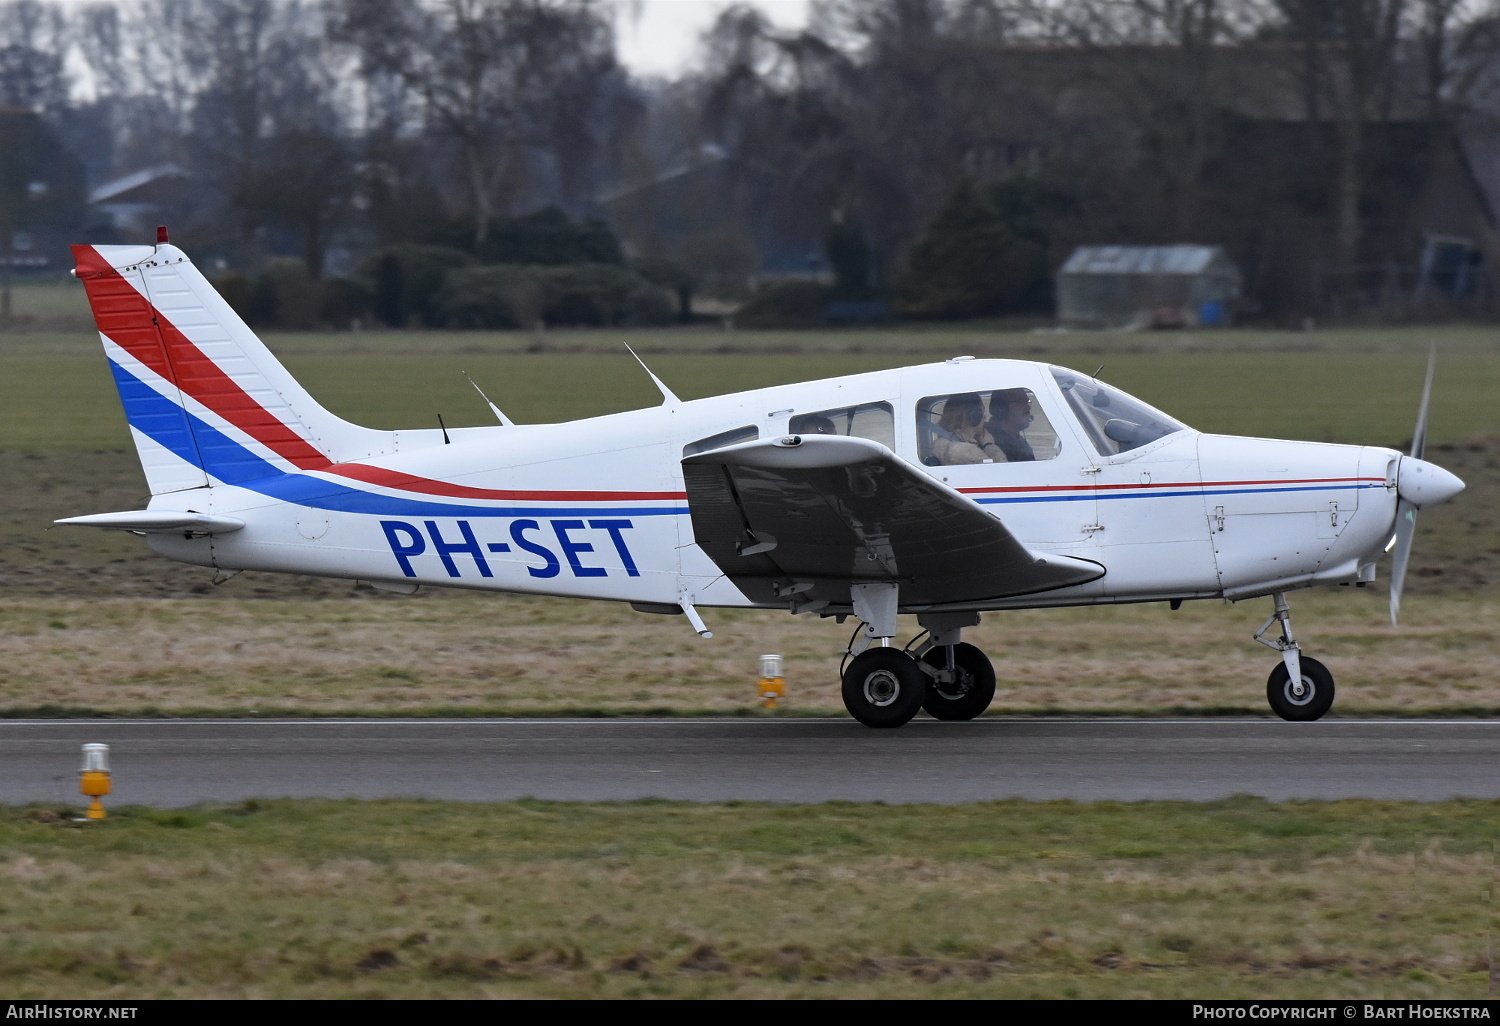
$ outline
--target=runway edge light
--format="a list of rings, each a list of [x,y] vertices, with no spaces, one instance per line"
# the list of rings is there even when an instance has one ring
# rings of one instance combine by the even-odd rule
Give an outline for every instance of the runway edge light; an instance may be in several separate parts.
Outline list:
[[[80,774],[80,789],[82,794],[91,798],[91,803],[85,814],[88,819],[103,819],[107,815],[100,800],[102,796],[111,793],[111,779],[108,764],[108,745],[100,743],[91,743],[82,745],[83,762]]]
[[[785,693],[782,656],[778,654],[763,654],[760,659],[759,693],[765,708],[777,709],[778,701]]]

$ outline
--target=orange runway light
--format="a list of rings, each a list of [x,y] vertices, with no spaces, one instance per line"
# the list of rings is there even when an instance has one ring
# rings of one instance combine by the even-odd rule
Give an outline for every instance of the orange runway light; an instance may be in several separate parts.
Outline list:
[[[102,796],[111,793],[111,778],[108,766],[108,745],[97,743],[83,744],[83,763],[80,773],[80,789],[82,794],[91,798],[91,802],[85,816],[92,820],[105,818],[107,814],[100,800]]]
[[[765,654],[760,657],[760,674],[758,688],[763,707],[770,709],[777,708],[779,699],[783,698],[785,693],[782,656],[778,654]]]

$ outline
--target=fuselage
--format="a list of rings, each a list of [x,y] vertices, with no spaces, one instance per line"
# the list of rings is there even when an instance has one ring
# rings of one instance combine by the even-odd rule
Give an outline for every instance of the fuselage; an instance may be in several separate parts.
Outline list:
[[[571,422],[450,430],[448,445],[434,431],[395,454],[364,459],[340,472],[280,472],[156,497],[153,506],[243,519],[244,529],[210,536],[150,534],[151,547],[170,558],[214,567],[323,575],[397,585],[422,584],[624,601],[669,607],[687,598],[699,606],[754,606],[695,545],[681,463],[685,453],[823,428],[867,437],[988,509],[1028,548],[1097,561],[1107,572],[1091,583],[983,604],[998,608],[1204,598],[1241,598],[1316,584],[1367,581],[1393,532],[1401,455],[1391,449],[1202,434],[1108,387],[1040,362],[963,360],[773,387]],[[943,428],[946,406],[975,393],[984,398],[996,441],[1004,433],[996,412],[1007,396],[1030,400],[1025,456],[985,448],[992,458],[963,462],[963,436]]]

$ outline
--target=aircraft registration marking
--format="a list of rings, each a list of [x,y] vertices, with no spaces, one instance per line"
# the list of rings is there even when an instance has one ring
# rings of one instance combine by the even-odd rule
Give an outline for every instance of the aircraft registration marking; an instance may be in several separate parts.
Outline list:
[[[454,556],[469,556],[481,578],[495,577],[487,555],[512,553],[512,546],[542,561],[540,566],[525,566],[529,577],[550,578],[560,576],[565,562],[573,578],[609,577],[609,568],[584,563],[586,554],[599,552],[595,543],[606,544],[596,535],[591,542],[578,537],[579,532],[601,532],[608,536],[626,577],[640,577],[640,571],[623,534],[634,526],[629,518],[551,519],[547,522],[562,558],[551,548],[541,521],[528,518],[512,519],[508,531],[509,542],[481,541],[469,519],[454,520],[451,527],[441,527],[436,520],[423,520],[421,526],[402,520],[382,520],[380,524],[395,559],[406,577],[418,576],[411,559],[429,552],[437,555],[449,577],[458,578],[464,574]],[[486,528],[495,526],[495,519],[481,521]]]

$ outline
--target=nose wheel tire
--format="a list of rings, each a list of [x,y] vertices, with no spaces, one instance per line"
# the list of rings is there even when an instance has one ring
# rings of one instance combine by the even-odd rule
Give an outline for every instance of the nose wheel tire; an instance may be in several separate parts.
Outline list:
[[[1267,699],[1273,711],[1285,721],[1314,721],[1320,719],[1332,706],[1335,696],[1334,677],[1321,662],[1304,655],[1300,657],[1301,689],[1294,687],[1284,663],[1278,663],[1269,676],[1267,683]]]
[[[954,679],[944,680],[948,664],[946,647],[932,647],[922,657],[922,662],[938,671],[938,678],[928,677],[922,708],[938,720],[961,721],[976,718],[988,708],[994,697],[996,682],[993,666],[983,651],[968,643],[953,645]]]
[[[850,662],[842,677],[842,695],[846,708],[855,719],[867,726],[880,728],[904,726],[922,707],[925,688],[925,675],[910,656],[898,649],[882,647],[868,649]]]

